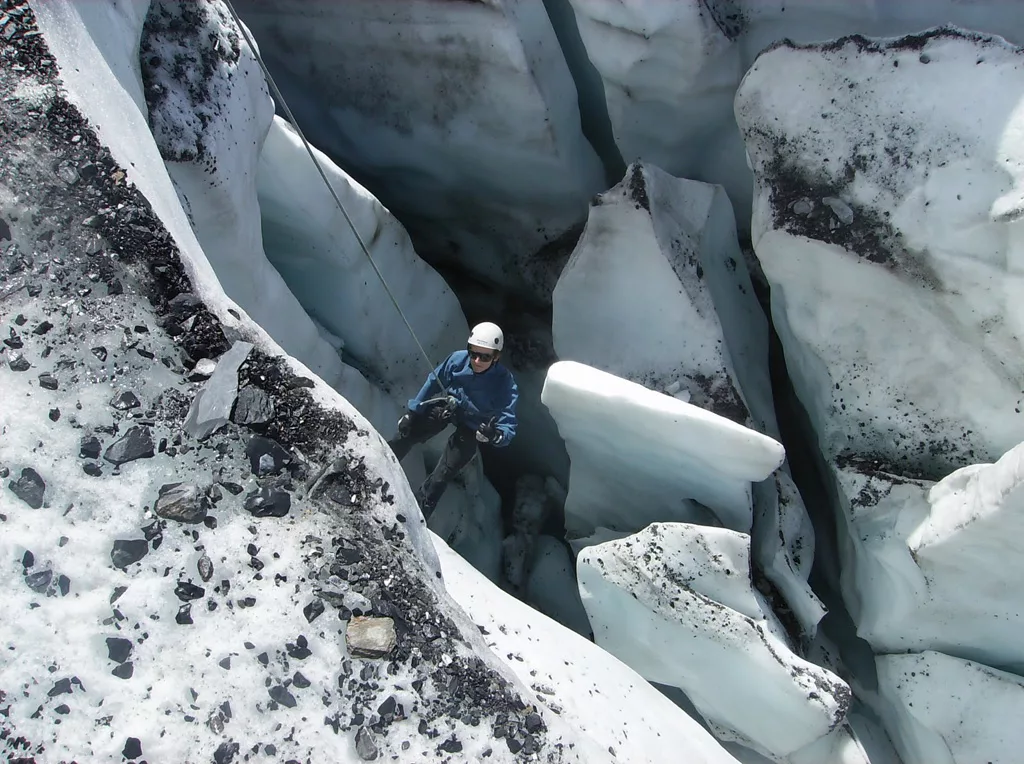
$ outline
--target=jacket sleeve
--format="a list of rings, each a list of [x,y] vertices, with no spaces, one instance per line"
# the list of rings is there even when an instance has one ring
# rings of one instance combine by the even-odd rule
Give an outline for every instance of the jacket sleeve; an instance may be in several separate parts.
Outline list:
[[[426,400],[443,394],[451,381],[450,372],[451,356],[448,356],[427,378],[417,395],[408,401],[407,408],[412,412],[418,412],[421,404]]]
[[[496,426],[504,435],[501,441],[496,447],[502,448],[508,446],[516,434],[517,426],[517,416],[516,411],[518,399],[518,390],[517,385],[513,377],[509,374],[509,379],[508,400],[501,412],[497,421]]]

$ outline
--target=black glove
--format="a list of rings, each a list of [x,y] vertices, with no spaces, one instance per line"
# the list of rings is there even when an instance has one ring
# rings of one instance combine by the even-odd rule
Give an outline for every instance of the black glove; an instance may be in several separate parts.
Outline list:
[[[449,395],[444,399],[439,401],[431,406],[427,415],[431,419],[442,422],[447,423],[454,421],[459,407],[459,400],[453,396]]]
[[[397,424],[397,431],[399,436],[403,438],[408,436],[412,429],[414,415],[409,411],[400,418]]]
[[[494,445],[498,445],[502,440],[504,436],[503,432],[497,428],[492,420],[481,425],[476,433],[476,439],[482,443],[488,443]]]

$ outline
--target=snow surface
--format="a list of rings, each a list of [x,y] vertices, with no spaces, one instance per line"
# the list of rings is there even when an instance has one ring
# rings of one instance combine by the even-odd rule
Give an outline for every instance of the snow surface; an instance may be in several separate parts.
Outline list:
[[[745,76],[735,105],[757,181],[752,233],[757,256],[771,285],[772,310],[795,389],[809,415],[825,458],[852,452],[883,460],[896,472],[937,477],[973,461],[994,460],[1024,439],[1023,283],[1019,263],[1024,253],[1016,220],[1024,202],[1024,113],[1017,106],[1024,89],[1021,51],[1003,42],[949,29],[906,40],[870,42],[859,38],[805,48],[784,44],[764,53]]]
[[[718,522],[730,528],[748,530],[751,522],[751,483],[765,479],[784,462],[784,448],[775,440],[718,415],[595,368],[572,361],[559,361],[550,367],[541,398],[551,411],[568,450],[572,464],[565,509],[567,536],[575,539],[590,535],[599,526],[621,531],[636,531],[655,521],[681,521]]]
[[[540,250],[584,217],[588,198],[604,188],[603,168],[581,129],[576,89],[542,3],[515,0],[445,3],[422,0],[400,4],[363,0],[298,6],[286,0],[244,0],[237,8],[265,51],[272,72],[312,141],[337,159],[409,225],[421,254],[435,262],[458,263],[483,280],[546,301],[557,272]]]
[[[749,537],[733,531],[676,523],[655,523],[631,537],[586,548],[578,555],[577,568],[583,601],[595,633],[596,642],[650,680],[681,688],[721,739],[734,739],[772,757],[784,757],[816,741],[842,722],[850,703],[850,689],[838,677],[794,654],[769,607],[753,590],[749,581]]]
[[[1019,637],[1024,624],[1024,595],[1021,591],[1019,540],[1024,531],[1024,447],[1022,443],[992,465],[973,465],[957,471],[937,483],[911,481],[881,472],[866,473],[853,467],[835,470],[836,482],[846,514],[842,591],[860,636],[869,641],[878,653],[931,649],[1018,672],[1024,671],[1024,648]]]
[[[675,178],[648,164],[633,163],[617,186],[593,199],[586,227],[552,294],[554,346],[559,359],[579,361],[654,389],[686,393],[684,400],[770,435],[777,434],[767,362],[767,322],[758,304],[736,239],[735,222],[729,202],[722,188]]]
[[[509,664],[536,693],[539,701],[591,738],[595,744],[595,761],[657,762],[683,760],[690,762],[735,762],[711,735],[634,671],[590,641],[574,634],[511,596],[494,590],[471,566],[435,539],[448,589],[473,620],[481,627],[485,640],[497,654],[509,656]]]
[[[1011,764],[1020,760],[1019,720],[1024,709],[1024,681],[1021,677],[937,652],[928,651],[916,654],[878,656],[877,662],[880,692],[893,705],[886,723],[905,764],[972,764],[976,762]]]

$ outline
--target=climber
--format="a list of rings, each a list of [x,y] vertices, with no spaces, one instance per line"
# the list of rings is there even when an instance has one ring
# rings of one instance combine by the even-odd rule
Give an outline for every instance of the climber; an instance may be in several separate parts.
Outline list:
[[[425,442],[441,432],[451,423],[456,429],[449,438],[440,461],[416,494],[425,519],[431,514],[450,480],[462,470],[477,453],[478,443],[500,448],[508,446],[516,433],[517,386],[512,374],[499,361],[504,342],[502,330],[495,323],[485,322],[473,327],[465,349],[454,352],[428,377],[417,396],[408,402],[408,412],[398,421],[398,435],[388,443],[400,462],[414,445]]]

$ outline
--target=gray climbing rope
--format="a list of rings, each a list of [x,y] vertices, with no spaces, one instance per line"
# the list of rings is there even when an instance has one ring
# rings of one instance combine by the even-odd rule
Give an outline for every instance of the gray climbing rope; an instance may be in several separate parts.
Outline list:
[[[440,388],[444,390],[435,374],[435,365],[421,343],[362,238],[314,152],[271,74],[248,29],[242,22],[231,1],[224,0],[227,7],[258,63],[270,87],[274,97],[302,142],[309,156],[340,210],[391,301],[398,312],[428,367],[430,377],[434,378]]]

